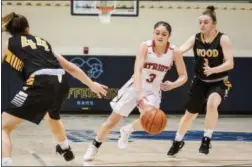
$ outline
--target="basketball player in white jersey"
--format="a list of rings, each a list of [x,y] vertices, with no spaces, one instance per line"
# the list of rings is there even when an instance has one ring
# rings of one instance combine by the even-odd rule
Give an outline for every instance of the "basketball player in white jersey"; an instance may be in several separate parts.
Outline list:
[[[94,159],[98,151],[98,149],[109,133],[120,121],[124,117],[128,116],[136,106],[139,108],[140,113],[147,111],[151,107],[159,108],[161,101],[161,90],[166,91],[176,88],[184,84],[187,80],[187,74],[182,54],[175,49],[175,47],[168,42],[171,32],[171,26],[165,22],[161,21],[156,23],[154,27],[153,40],[146,41],[142,43],[136,56],[136,59],[133,77],[118,91],[118,95],[114,98],[110,104],[113,109],[113,111],[109,117],[102,126],[94,140],[87,150],[84,156],[84,161],[90,161]],[[128,142],[128,138],[131,133],[136,130],[142,130],[139,118],[131,124],[124,127],[120,130],[121,136],[118,143],[120,148],[125,148]],[[173,82],[169,81],[162,83],[162,81],[166,73],[172,66],[174,61],[175,62],[177,70],[179,76],[177,80]]]

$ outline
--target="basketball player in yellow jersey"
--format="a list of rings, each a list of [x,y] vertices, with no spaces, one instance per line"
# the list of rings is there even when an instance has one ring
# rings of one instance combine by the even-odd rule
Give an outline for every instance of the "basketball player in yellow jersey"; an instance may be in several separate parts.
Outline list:
[[[195,66],[194,64],[195,75],[189,93],[189,99],[185,106],[186,110],[185,114],[180,121],[175,139],[168,153],[169,156],[175,156],[184,145],[183,137],[191,125],[193,120],[196,118],[199,113],[204,113],[206,110],[205,125],[205,130],[199,150],[199,153],[208,154],[211,147],[210,141],[218,119],[218,106],[224,101],[231,86],[230,82],[228,80],[228,73],[234,66],[231,43],[227,35],[220,32],[216,29],[216,25],[217,21],[213,6],[209,6],[202,14],[199,18],[200,28],[200,33],[193,36],[184,44],[179,48],[183,54],[193,48]]]
[[[137,105],[141,112],[147,110],[147,108],[152,107],[159,108],[161,101],[161,89],[165,91],[173,89],[182,85],[187,81],[187,75],[185,66],[182,55],[168,42],[171,32],[171,26],[167,23],[162,21],[157,23],[156,23],[154,27],[153,40],[149,40],[142,43],[136,56],[136,59],[134,71],[134,75],[118,92],[118,96],[114,98],[110,104],[113,109],[113,111],[109,117],[102,126],[97,135],[90,146],[86,152],[84,156],[84,160],[87,161],[93,160],[98,151],[98,149],[106,138],[109,133],[120,121],[123,117],[127,117]],[[139,118],[132,124],[128,125],[120,131],[122,137],[119,141],[119,147],[126,147],[128,141],[128,137],[133,130],[138,130],[142,129]],[[162,83],[163,78],[172,65],[174,61],[175,62],[177,70],[179,76],[177,80],[173,82],[167,81]]]

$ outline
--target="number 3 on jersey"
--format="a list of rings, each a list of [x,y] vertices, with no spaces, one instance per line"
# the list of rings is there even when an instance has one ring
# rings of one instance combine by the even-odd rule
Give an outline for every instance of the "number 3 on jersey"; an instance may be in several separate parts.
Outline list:
[[[48,48],[47,42],[38,37],[36,37],[36,43],[31,40],[26,38],[25,36],[21,36],[21,43],[22,47],[30,46],[32,49],[36,49],[38,45],[39,46],[45,47],[43,48],[47,51],[49,51],[49,46]]]
[[[156,76],[157,75],[152,73],[150,74],[148,79],[146,79],[146,82],[151,83],[155,80]]]

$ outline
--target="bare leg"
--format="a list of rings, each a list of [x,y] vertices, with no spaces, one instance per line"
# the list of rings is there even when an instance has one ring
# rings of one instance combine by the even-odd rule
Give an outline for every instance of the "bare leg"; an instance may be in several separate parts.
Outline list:
[[[213,131],[217,123],[218,117],[218,106],[219,106],[221,102],[221,98],[219,94],[217,93],[212,93],[211,95],[210,93],[207,103],[207,111],[205,119],[205,132],[204,136],[211,138],[212,136]]]
[[[181,118],[178,128],[175,139],[176,141],[180,141],[184,139],[183,138],[185,134],[191,126],[192,125],[192,121],[199,115],[197,114],[193,114],[187,111],[186,111],[183,117]]]
[[[109,117],[103,124],[97,134],[96,138],[99,142],[103,142],[105,140],[112,129],[113,128],[121,121],[122,117],[122,116],[114,112],[112,112],[112,113]]]
[[[48,114],[47,113],[46,117],[48,124],[49,127],[51,131],[57,140],[58,142],[62,142],[66,140],[67,138],[66,139],[66,134],[64,126],[62,121],[60,120],[54,120],[50,118]]]
[[[17,128],[18,125],[22,122],[23,122],[23,119],[16,117],[5,112],[3,113],[2,114],[2,149],[2,164],[5,165],[12,165],[11,155],[12,149],[12,145],[11,141],[10,134],[13,130]]]
[[[47,121],[50,129],[53,134],[55,137],[58,143],[58,145],[56,147],[56,152],[63,156],[66,161],[70,161],[74,159],[75,157],[72,151],[67,138],[66,136],[66,132],[62,121],[61,120],[57,120],[51,119],[48,113],[47,112],[46,117]]]
[[[107,137],[109,133],[112,129],[113,128],[119,123],[122,118],[122,116],[114,112],[112,112],[112,113],[109,117],[103,124],[99,130],[96,137],[93,141],[92,146],[91,144],[84,155],[84,161],[92,161],[95,157],[98,151],[98,149],[101,145],[103,141],[104,142]]]

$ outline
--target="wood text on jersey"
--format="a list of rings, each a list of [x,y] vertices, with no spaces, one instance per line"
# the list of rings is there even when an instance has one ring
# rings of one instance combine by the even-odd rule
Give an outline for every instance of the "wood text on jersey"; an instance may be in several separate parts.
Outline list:
[[[219,51],[216,49],[197,49],[197,56],[202,57],[210,57],[208,58],[213,57],[218,57],[219,55]]]

